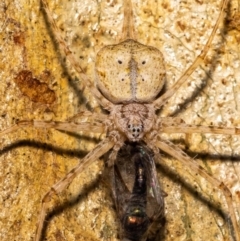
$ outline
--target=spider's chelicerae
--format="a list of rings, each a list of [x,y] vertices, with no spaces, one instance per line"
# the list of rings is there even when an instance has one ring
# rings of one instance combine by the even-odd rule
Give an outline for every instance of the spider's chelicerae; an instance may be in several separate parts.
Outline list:
[[[109,161],[110,166],[114,161],[116,153],[126,140],[133,141],[143,140],[158,156],[158,149],[162,150],[162,157],[159,161],[167,173],[164,179],[167,183],[178,172],[180,180],[175,181],[174,186],[166,184],[166,229],[165,240],[191,240],[235,240],[240,241],[238,219],[239,215],[239,192],[236,183],[239,171],[237,164],[239,151],[236,142],[239,129],[228,127],[213,127],[212,124],[230,121],[233,127],[238,124],[235,114],[231,108],[225,108],[232,95],[236,111],[238,102],[237,85],[229,84],[237,81],[237,71],[223,74],[222,69],[228,69],[227,65],[237,58],[234,54],[222,55],[224,46],[228,46],[222,31],[214,45],[218,52],[210,52],[210,57],[206,57],[207,51],[212,48],[211,42],[217,30],[221,28],[228,1],[223,0],[212,8],[210,3],[198,2],[194,9],[188,3],[182,7],[186,3],[158,2],[150,1],[152,7],[147,7],[148,2],[134,2],[134,6],[143,8],[142,17],[147,19],[137,32],[134,28],[135,22],[132,17],[130,1],[125,7],[122,33],[115,42],[108,39],[106,45],[118,43],[127,39],[132,39],[122,44],[102,50],[95,59],[97,77],[88,73],[87,64],[92,58],[91,54],[87,56],[80,52],[76,55],[79,60],[71,54],[62,36],[69,34],[60,20],[56,26],[53,20],[53,13],[46,4],[42,1],[49,27],[70,64],[77,70],[80,84],[86,88],[85,94],[89,91],[106,112],[99,112],[87,102],[86,106],[93,112],[85,111],[70,121],[58,123],[54,122],[36,121],[36,116],[42,107],[31,105],[25,106],[26,115],[20,112],[21,99],[14,97],[16,105],[10,107],[8,86],[3,94],[4,100],[2,117],[6,117],[13,108],[16,113],[14,118],[23,120],[32,116],[34,121],[19,121],[16,126],[2,128],[1,136],[4,141],[8,135],[16,135],[16,141],[3,149],[1,167],[3,175],[2,181],[2,224],[1,240],[35,240],[39,240],[43,234],[50,240],[100,240],[114,240],[110,227],[115,225],[113,220],[108,221],[98,194],[82,198],[87,200],[83,206],[73,212],[63,204],[54,212],[62,215],[58,218],[63,220],[52,227],[54,221],[48,215],[47,220],[51,220],[46,230],[42,228],[48,206],[54,208],[52,200],[59,193],[65,190],[77,173],[71,170],[66,176],[64,168],[57,161],[58,155],[67,160],[73,151],[71,144],[65,145],[72,138],[60,133],[56,140],[48,141],[49,133],[46,129],[51,128],[76,133],[80,131],[85,135],[89,133],[102,134],[106,133],[95,147],[87,147],[89,153],[81,159],[74,170],[83,173],[77,178],[85,181],[89,175],[95,176],[94,169],[95,162],[105,153],[112,149]],[[47,56],[49,45],[45,42],[35,43],[33,49],[28,48],[29,39],[37,39],[39,32],[32,30],[31,37],[25,24],[31,18],[33,30],[35,15],[23,14],[29,16],[16,27],[17,17],[11,4],[6,4],[5,19],[16,19],[1,27],[10,39],[15,39],[11,35],[11,28],[15,30],[20,28],[25,33],[24,48],[36,56],[37,61],[25,58],[21,67],[35,69],[38,63],[42,69],[54,69],[56,60],[51,60],[51,65],[42,58],[39,49],[44,48]],[[107,27],[109,35],[114,35],[115,30],[105,24],[105,20],[108,15],[102,16],[105,10],[104,6],[98,3],[96,9],[89,12],[88,7],[79,1],[78,8],[90,14],[97,25],[89,25],[86,15],[76,14],[76,22],[80,22],[82,26],[77,26],[83,34],[74,35],[73,47],[80,41],[86,49],[93,45],[88,34],[89,28],[95,31],[95,46],[103,39],[100,34]],[[176,141],[174,133],[184,133],[190,149],[191,158],[184,154],[180,144],[171,144],[169,140]],[[84,183],[75,182],[69,187],[71,191],[73,207],[83,199],[74,197]],[[225,162],[234,155],[236,163],[230,162],[231,168],[229,172],[225,172],[225,179],[220,175],[225,170],[217,159]],[[109,13],[113,14],[123,10],[121,6],[122,2],[109,2]],[[157,49],[148,46],[157,46],[165,36],[163,49],[168,55],[163,54],[167,63],[162,64],[163,57]],[[174,107],[174,103],[182,108],[186,107],[185,124],[177,115],[180,111]],[[56,81],[60,87],[60,92],[66,92],[62,77],[56,73]],[[5,67],[15,65],[17,61],[11,55],[11,62],[4,59]],[[212,163],[204,162],[206,154],[215,154]],[[66,99],[59,94],[58,102],[72,101],[71,95]],[[220,118],[227,114],[222,112],[230,112],[233,118],[226,120]],[[92,204],[92,217],[88,216],[84,213]],[[68,8],[61,7],[63,12],[68,17]],[[39,142],[47,142],[47,146],[38,147]],[[164,161],[166,153],[174,159]],[[191,9],[189,19],[185,13],[186,9]],[[57,107],[49,107],[56,116]],[[66,111],[71,110],[67,107],[60,120],[64,120]],[[34,141],[24,142],[25,130],[27,138]],[[15,42],[14,52],[21,48]],[[201,53],[204,60],[199,59],[193,60]],[[92,230],[84,230],[87,222]],[[192,106],[187,106],[188,101],[193,99]],[[156,115],[156,110],[164,108],[162,112]],[[167,83],[161,93],[164,83],[167,74]],[[223,178],[224,184],[216,178],[219,173],[219,178]],[[205,165],[205,170],[199,167],[199,163]],[[94,79],[98,79],[96,88],[93,83]],[[180,172],[176,163],[182,164]],[[184,190],[179,193],[180,186],[184,186]],[[94,232],[101,229],[98,237]],[[183,57],[176,62],[178,54]],[[236,70],[239,61],[234,61]],[[79,149],[84,149],[82,140]],[[166,17],[162,17],[164,11],[168,13]],[[21,158],[15,152],[22,152]],[[34,236],[35,225],[38,233]],[[35,162],[40,162],[42,166],[37,166]],[[201,194],[194,196],[195,190]],[[169,170],[164,164],[170,164]],[[44,196],[41,208],[40,200]],[[75,224],[81,231],[75,230]],[[170,118],[164,117],[168,115],[175,116]],[[184,55],[179,54],[188,49]],[[11,180],[13,172],[15,181]],[[26,149],[29,143],[32,148]],[[73,27],[69,35],[75,31]],[[53,180],[61,180],[55,184]],[[49,111],[45,109],[46,117]],[[229,188],[233,195],[231,199]],[[213,102],[214,97],[219,101]],[[13,72],[18,70],[12,67]],[[202,158],[203,164],[198,160]],[[173,43],[172,47],[168,41]],[[221,85],[221,89],[216,88]]]

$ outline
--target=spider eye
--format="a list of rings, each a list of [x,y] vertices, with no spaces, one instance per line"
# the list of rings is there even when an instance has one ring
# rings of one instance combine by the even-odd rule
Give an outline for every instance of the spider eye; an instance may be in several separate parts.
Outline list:
[[[117,63],[122,64],[122,61],[120,60],[117,61],[119,62]]]
[[[147,62],[145,61],[146,60],[142,61],[142,65],[143,65]]]

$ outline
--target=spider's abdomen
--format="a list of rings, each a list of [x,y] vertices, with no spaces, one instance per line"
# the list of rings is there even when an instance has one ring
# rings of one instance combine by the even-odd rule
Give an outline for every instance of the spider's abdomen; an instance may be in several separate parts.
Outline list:
[[[107,98],[114,103],[141,102],[149,102],[153,100],[161,90],[165,81],[165,68],[162,53],[157,49],[153,47],[141,44],[133,40],[129,39],[116,45],[107,46],[100,50],[96,58],[96,63],[97,85],[106,98]]]

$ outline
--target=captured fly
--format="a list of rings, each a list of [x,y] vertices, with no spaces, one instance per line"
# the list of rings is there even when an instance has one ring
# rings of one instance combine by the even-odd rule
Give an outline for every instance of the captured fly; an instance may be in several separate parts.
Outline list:
[[[143,143],[127,143],[119,150],[116,161],[110,172],[111,177],[113,198],[114,200],[121,227],[120,237],[122,241],[137,241],[154,240],[154,238],[161,227],[161,220],[164,216],[164,205],[163,194],[161,191],[156,174],[156,170],[153,152]]]

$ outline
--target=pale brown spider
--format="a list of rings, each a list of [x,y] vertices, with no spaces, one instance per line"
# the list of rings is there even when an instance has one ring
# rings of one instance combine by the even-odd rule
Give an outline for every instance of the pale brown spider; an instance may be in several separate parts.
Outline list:
[[[43,2],[48,18],[53,28],[53,32],[71,63],[78,71],[82,83],[89,88],[95,98],[97,98],[102,107],[110,112],[110,116],[107,120],[104,114],[94,114],[90,115],[89,112],[82,113],[82,117],[85,121],[76,123],[72,122],[61,122],[61,123],[41,121],[20,121],[14,126],[2,131],[1,135],[12,132],[17,129],[24,126],[33,126],[39,128],[54,128],[60,130],[75,132],[77,131],[103,133],[107,130],[108,136],[93,149],[87,156],[83,158],[79,165],[74,169],[64,178],[52,187],[51,191],[47,193],[43,201],[37,234],[34,240],[39,240],[42,232],[42,227],[45,217],[45,212],[53,193],[58,193],[65,189],[76,175],[83,170],[90,164],[112,148],[113,150],[109,163],[113,163],[117,152],[125,140],[136,141],[143,140],[157,153],[157,147],[190,167],[192,171],[202,176],[212,184],[216,189],[221,189],[224,194],[227,201],[229,214],[234,228],[236,239],[239,241],[239,229],[235,213],[233,208],[229,190],[220,182],[213,178],[205,171],[193,160],[184,154],[180,148],[174,146],[170,142],[160,138],[158,133],[177,133],[179,132],[188,134],[199,133],[227,134],[230,135],[239,134],[239,129],[235,128],[230,128],[195,126],[191,126],[186,124],[179,119],[165,118],[158,118],[155,114],[155,110],[160,108],[178,89],[180,86],[196,68],[200,65],[206,54],[210,46],[212,40],[224,15],[224,10],[228,1],[223,1],[222,6],[222,10],[212,33],[201,55],[176,83],[176,84],[155,100],[156,95],[160,92],[163,82],[159,82],[158,76],[165,76],[164,65],[160,70],[159,66],[162,60],[162,55],[155,49],[150,50],[148,46],[138,44],[134,41],[135,37],[131,8],[130,3],[124,10],[125,15],[123,27],[122,41],[129,38],[133,40],[125,41],[125,45],[133,44],[140,51],[136,53],[136,59],[128,59],[124,69],[119,70],[119,66],[123,66],[126,59],[125,54],[122,59],[116,58],[113,52],[108,55],[109,63],[104,57],[104,51],[108,53],[109,50],[104,49],[96,60],[98,74],[103,77],[98,80],[98,86],[102,93],[97,89],[83,72],[59,34],[60,32],[58,28],[55,24],[47,5]],[[140,77],[137,72],[140,68],[141,74],[141,78],[139,86],[147,82],[149,72],[151,75],[151,80],[157,79],[151,82],[152,86],[148,83],[146,86],[140,87],[140,92],[134,88],[134,84],[125,85],[128,75],[123,71],[130,66],[133,70],[132,77],[135,82],[138,82],[138,78],[135,79],[134,76]],[[156,55],[155,60],[145,71],[138,65],[147,66],[146,57],[151,57],[151,51]],[[114,67],[114,61],[117,65],[112,73],[108,72],[108,66]],[[110,81],[118,79],[120,78],[118,85],[115,82],[111,85]],[[119,91],[119,87],[123,82],[124,84],[121,93]],[[109,82],[109,87],[105,86],[107,79]],[[107,78],[108,73],[112,74],[111,77]],[[141,55],[145,50],[147,52],[141,57]],[[144,59],[137,63],[137,61],[143,57]],[[155,62],[159,61],[158,65],[154,66]],[[122,118],[123,111],[126,118]],[[122,106],[121,103],[124,103],[124,111]],[[129,49],[128,45],[123,48]],[[130,85],[132,89],[127,89]],[[155,69],[150,72],[151,68]]]

